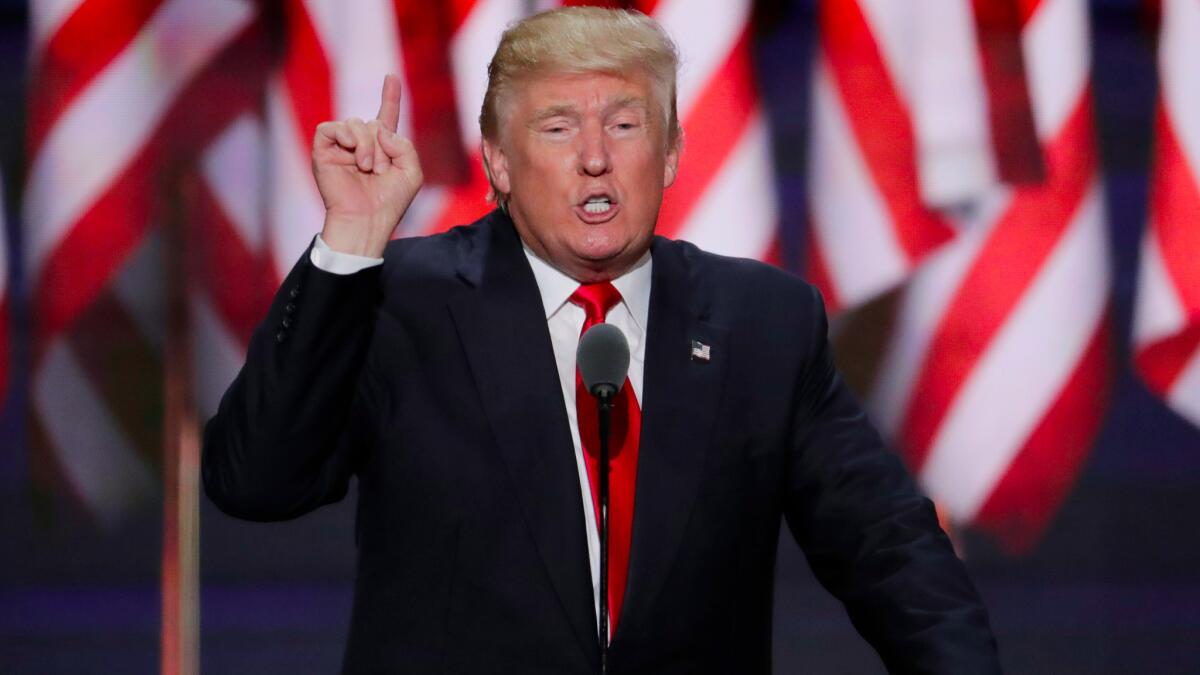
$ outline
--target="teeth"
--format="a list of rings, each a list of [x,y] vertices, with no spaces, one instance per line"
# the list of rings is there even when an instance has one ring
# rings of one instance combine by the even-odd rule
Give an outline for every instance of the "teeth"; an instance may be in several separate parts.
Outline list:
[[[611,207],[611,203],[609,199],[604,197],[595,197],[587,200],[583,207],[586,212],[593,214],[599,214],[608,211]]]

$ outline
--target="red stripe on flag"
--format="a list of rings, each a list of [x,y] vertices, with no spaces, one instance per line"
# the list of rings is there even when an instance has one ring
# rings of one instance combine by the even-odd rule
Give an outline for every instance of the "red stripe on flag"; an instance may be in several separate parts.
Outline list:
[[[197,156],[239,116],[248,111],[260,111],[263,103],[262,96],[273,59],[265,27],[259,17],[245,26],[225,47],[185,84],[173,101],[163,120],[162,128],[151,142],[165,146],[168,157],[189,159]],[[305,143],[311,145],[311,136]]]
[[[93,79],[127,48],[161,4],[161,0],[83,0],[50,37],[32,69],[29,81],[34,83],[29,92],[27,143],[27,157],[31,160],[36,157],[47,135],[78,95],[86,89]]]
[[[1049,181],[1043,186],[1017,191],[1006,212],[1001,216],[946,309],[925,355],[925,360],[912,391],[921,393],[909,401],[900,434],[901,444],[911,467],[916,472],[923,464],[938,428],[966,379],[1036,277],[1069,225],[1094,178],[1097,164],[1091,134],[1091,97],[1085,92],[1058,137],[1049,148]]]
[[[458,225],[471,223],[488,213],[495,206],[486,200],[486,195],[490,187],[480,161],[477,156],[470,164],[468,182],[446,188],[446,203],[438,215],[422,234],[429,234],[442,232]]]
[[[1157,139],[1156,163],[1151,183],[1150,204],[1151,233],[1156,239],[1164,264],[1189,317],[1194,321],[1200,319],[1200,177],[1189,164],[1161,101],[1158,107],[1155,124]],[[1178,120],[1185,123],[1197,123],[1197,120]]]
[[[1044,0],[1018,0],[1018,9],[1022,28],[1024,28],[1044,3]]]
[[[311,147],[316,127],[322,122],[333,119],[331,74],[323,46],[320,41],[302,0],[287,0],[284,11],[288,44],[282,67],[283,76],[288,92],[288,98],[296,124],[297,141],[302,149]]]
[[[274,290],[280,283],[266,253],[250,250],[206,182],[193,175],[188,182],[187,193],[189,220],[196,225],[191,228],[191,255],[197,280],[213,300],[215,310],[228,330],[246,347],[255,328],[268,310]]]
[[[1189,323],[1183,331],[1138,349],[1135,356],[1135,363],[1138,371],[1150,389],[1161,396],[1167,395],[1176,380],[1200,347],[1200,322]]]
[[[758,259],[771,265],[783,268],[782,247],[780,239],[778,225],[773,230],[767,249],[758,256]]]
[[[1045,170],[1041,148],[1034,123],[1021,42],[1021,16],[1016,0],[974,0],[973,5],[983,77],[987,90],[989,124],[1000,177],[1006,184],[1037,184],[1045,179]]]
[[[708,189],[745,133],[756,110],[757,102],[749,46],[750,33],[748,28],[743,30],[721,67],[713,72],[683,122],[686,134],[676,181],[665,193],[658,220],[657,233],[668,238],[676,236],[685,225],[687,218]]]
[[[453,31],[455,18],[445,6],[438,3],[394,0],[395,13],[400,33],[412,126],[412,139],[420,157],[426,180],[428,184],[457,184],[467,180],[468,159],[463,150],[457,117],[446,112],[457,110],[456,95],[448,48]]]
[[[443,5],[451,22],[450,27],[452,33],[457,32],[476,5],[479,0],[444,0]]]
[[[46,258],[33,291],[33,305],[37,310],[39,318],[35,333],[35,362],[49,339],[69,329],[81,313],[93,302],[127,257],[141,241],[149,225],[155,203],[153,196],[159,146],[149,142],[126,170],[71,228]]]
[[[952,238],[955,232],[937,214],[923,206],[920,197],[915,163],[916,149],[912,122],[900,99],[865,18],[855,0],[827,0],[821,3],[819,19],[822,47],[850,125],[872,178],[884,199],[893,221],[892,226],[902,247],[911,261],[915,261]]]
[[[1077,366],[1056,399],[1022,447],[976,516],[975,525],[996,537],[1008,552],[1015,555],[1027,553],[1039,539],[1069,492],[1100,428],[1111,390],[1110,368],[1111,334],[1107,311]]]

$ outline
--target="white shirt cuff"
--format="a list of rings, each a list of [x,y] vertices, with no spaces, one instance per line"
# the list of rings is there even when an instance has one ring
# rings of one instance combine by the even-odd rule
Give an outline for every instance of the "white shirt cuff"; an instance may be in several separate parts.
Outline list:
[[[348,275],[383,263],[383,258],[369,257],[335,251],[326,244],[318,233],[310,253],[310,261],[317,268],[330,273],[341,275]]]

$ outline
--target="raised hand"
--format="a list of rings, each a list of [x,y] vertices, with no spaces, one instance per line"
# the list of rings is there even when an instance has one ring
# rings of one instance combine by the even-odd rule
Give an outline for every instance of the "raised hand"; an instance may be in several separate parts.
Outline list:
[[[312,158],[313,173],[326,210],[322,239],[335,251],[373,257],[380,257],[396,226],[420,188],[423,178],[416,151],[410,140],[396,135],[401,92],[399,77],[387,74],[384,81],[379,111],[375,120],[365,121],[355,118],[342,121],[329,121],[318,125],[313,141]]]

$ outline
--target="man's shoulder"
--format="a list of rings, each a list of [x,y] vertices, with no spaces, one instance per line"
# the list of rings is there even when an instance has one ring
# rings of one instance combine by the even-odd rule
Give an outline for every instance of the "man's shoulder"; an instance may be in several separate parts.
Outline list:
[[[497,222],[496,210],[469,224],[459,225],[439,233],[398,238],[388,243],[383,255],[385,286],[419,284],[423,285],[436,284],[440,281],[459,281],[465,269],[482,259],[494,238],[495,230],[503,224]]]
[[[719,254],[706,251],[687,241],[666,239],[659,237],[656,242],[656,254],[675,257],[682,261],[693,283],[705,286],[715,298],[737,303],[749,302],[755,306],[765,302],[782,302],[794,308],[811,304],[823,304],[818,290],[799,276],[774,265],[757,260]]]
[[[438,233],[397,238],[389,242],[383,254],[385,270],[417,274],[437,274],[447,272],[445,262],[457,262],[464,247],[470,247],[479,234],[477,227],[481,221],[467,225],[460,225]]]

